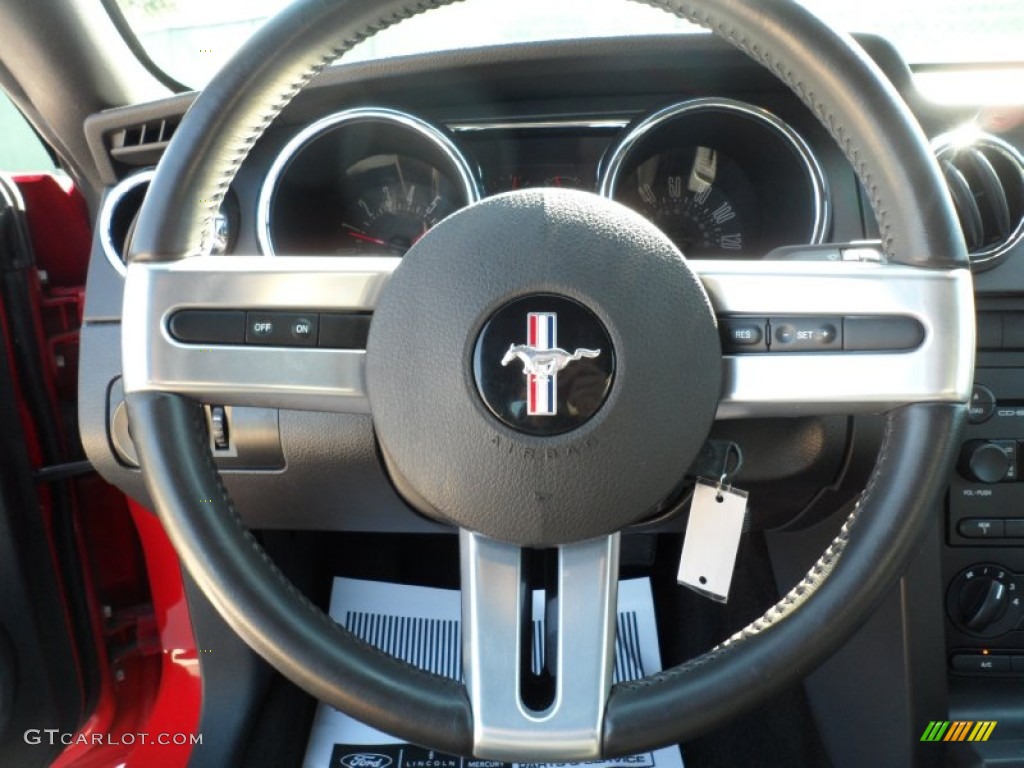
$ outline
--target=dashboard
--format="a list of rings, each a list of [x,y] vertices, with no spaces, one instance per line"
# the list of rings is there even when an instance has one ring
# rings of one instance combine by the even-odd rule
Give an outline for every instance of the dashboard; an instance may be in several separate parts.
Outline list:
[[[690,258],[762,258],[777,248],[870,238],[874,234],[851,169],[817,121],[782,85],[710,37],[686,35],[681,53],[671,40],[644,37],[642,46],[624,39],[493,48],[467,67],[464,52],[331,69],[296,100],[258,143],[228,193],[216,223],[215,252],[275,255],[400,255],[441,218],[485,197],[527,187],[573,187],[618,200],[654,222]],[[122,272],[124,246],[159,154],[192,98],[186,95],[142,107],[95,115],[85,125],[100,168],[106,170],[112,186],[101,212],[102,243],[110,265]],[[637,65],[657,68],[660,80],[650,90],[622,80],[635,59]],[[688,66],[707,55],[722,60],[723,67]],[[482,79],[505,94],[480,94]],[[726,85],[715,81],[735,70],[742,76]],[[525,74],[536,66],[549,71],[541,80]]]

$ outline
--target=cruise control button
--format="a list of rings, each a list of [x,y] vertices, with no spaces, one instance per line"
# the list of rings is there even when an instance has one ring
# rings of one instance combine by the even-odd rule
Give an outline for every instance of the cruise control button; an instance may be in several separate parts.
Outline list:
[[[301,317],[291,321],[291,335],[301,343],[307,343],[314,338],[316,323],[307,317]]]
[[[274,320],[269,318],[263,318],[251,322],[247,334],[250,341],[273,338],[276,330],[276,324]]]
[[[769,321],[772,330],[771,347],[772,352],[812,352],[842,350],[842,319],[830,318],[780,318]]]
[[[767,321],[763,319],[745,319],[723,318],[719,320],[724,351],[746,352],[767,351],[767,336],[766,331]]]
[[[265,312],[255,311],[247,313],[245,340],[247,344],[277,346],[316,346],[318,337],[319,316],[315,314],[305,314],[282,312]]]

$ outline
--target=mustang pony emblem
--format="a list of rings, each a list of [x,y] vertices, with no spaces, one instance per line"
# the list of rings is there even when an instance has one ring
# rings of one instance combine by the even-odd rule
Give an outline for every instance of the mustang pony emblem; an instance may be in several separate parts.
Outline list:
[[[501,360],[503,367],[517,358],[524,364],[524,375],[551,376],[565,368],[570,363],[585,358],[597,358],[601,351],[581,348],[572,353],[560,348],[540,350],[525,344],[512,344]]]
[[[600,350],[578,349],[572,353],[557,346],[557,315],[553,313],[530,312],[527,319],[528,344],[511,344],[500,363],[505,366],[517,359],[523,363],[523,373],[528,377],[527,396],[527,414],[531,416],[552,416],[557,414],[557,374],[572,362],[585,358],[596,358],[601,354]]]

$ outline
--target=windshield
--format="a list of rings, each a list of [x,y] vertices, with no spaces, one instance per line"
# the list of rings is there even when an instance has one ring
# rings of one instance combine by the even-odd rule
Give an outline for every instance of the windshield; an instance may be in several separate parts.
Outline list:
[[[467,0],[423,14],[385,31],[357,46],[343,60],[351,61],[508,42],[637,34],[703,31],[650,6],[617,0]],[[911,64],[1020,62],[1024,33],[1024,1],[1015,0],[801,0],[835,27],[856,32],[874,32],[890,39]],[[176,80],[195,88],[201,88],[247,38],[268,18],[288,4],[288,0],[116,0],[150,57]]]

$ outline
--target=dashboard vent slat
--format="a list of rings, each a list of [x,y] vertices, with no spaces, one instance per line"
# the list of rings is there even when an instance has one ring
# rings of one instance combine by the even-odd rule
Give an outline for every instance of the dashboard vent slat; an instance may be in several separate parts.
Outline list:
[[[970,252],[974,252],[984,244],[984,233],[982,215],[972,189],[965,176],[957,166],[949,160],[943,160],[942,165],[945,178],[953,199],[968,248]]]
[[[994,136],[981,133],[967,134],[959,133],[939,138],[935,144],[935,150],[957,211],[972,263],[975,267],[994,266],[1024,241],[1024,160],[1012,146]]]
[[[984,204],[982,209],[988,220],[984,222],[986,232],[992,234],[994,240],[1004,240],[1012,234],[1013,225],[1007,192],[997,171],[986,155],[977,148],[973,148],[962,154],[965,166],[978,184],[978,198]]]

